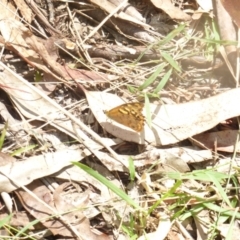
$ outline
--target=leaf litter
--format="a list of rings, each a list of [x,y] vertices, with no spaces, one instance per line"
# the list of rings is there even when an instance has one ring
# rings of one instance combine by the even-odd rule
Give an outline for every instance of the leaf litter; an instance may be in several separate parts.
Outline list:
[[[214,236],[222,239],[233,234],[231,239],[237,239],[236,225],[239,215],[234,209],[239,201],[236,192],[238,188],[238,128],[238,117],[239,88],[231,89],[237,87],[238,72],[234,77],[235,62],[236,37],[227,33],[223,25],[228,23],[219,21],[220,39],[212,20],[212,10],[200,1],[176,1],[164,0],[161,4],[156,1],[95,1],[73,3],[56,2],[40,3],[19,1],[14,4],[1,0],[0,4],[5,10],[0,13],[0,41],[2,45],[0,81],[1,90],[2,142],[0,177],[1,196],[4,200],[1,216],[6,220],[5,229],[9,224],[19,230],[3,232],[7,235],[35,237],[39,229],[46,230],[56,238],[91,239],[180,239],[184,237],[191,239],[208,239]],[[119,105],[138,101],[143,102],[147,99],[149,103],[144,106],[143,113],[148,120],[140,134],[108,118],[103,112]],[[11,195],[21,206],[17,211],[11,201]],[[231,17],[233,5],[229,2],[226,8]],[[213,10],[219,18],[219,0]],[[81,168],[71,164],[82,160]],[[209,227],[218,220],[219,224],[213,228]],[[224,48],[224,41],[233,41]],[[197,9],[202,6],[205,16]],[[186,24],[179,24],[175,21],[183,20]],[[238,22],[237,16],[233,15],[233,21]],[[26,215],[18,215],[26,210]],[[216,55],[217,50],[223,57]],[[75,104],[79,99],[82,104]],[[16,221],[18,216],[23,221]]]

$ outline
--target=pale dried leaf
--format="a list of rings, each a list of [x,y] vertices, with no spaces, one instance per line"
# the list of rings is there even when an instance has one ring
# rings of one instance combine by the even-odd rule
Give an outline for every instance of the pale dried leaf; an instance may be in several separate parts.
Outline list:
[[[142,27],[147,30],[152,28],[151,27],[151,26],[143,22],[138,20],[138,18],[128,15],[129,14],[122,11],[118,11],[114,16],[118,18],[132,22]],[[97,5],[102,9],[110,14],[111,13],[115,10],[117,6],[109,1],[105,0],[100,0],[102,1],[96,0],[91,0],[89,1]]]
[[[5,70],[0,72],[0,83],[10,86],[15,87],[7,90],[7,87],[5,90],[9,95],[17,107],[20,112],[26,117],[34,120],[35,119],[48,122],[55,127],[74,138],[78,139],[72,124],[72,121],[67,118],[67,116],[74,119],[75,122],[80,125],[84,125],[80,121],[70,114],[58,104],[44,94],[31,84],[22,78],[18,76],[12,71],[4,65],[0,63]],[[81,137],[83,141],[94,142],[80,129],[78,129],[78,133]],[[21,91],[24,89],[25,94],[23,95]]]
[[[205,224],[207,223],[211,224],[211,219],[210,212],[208,210],[204,210],[194,215],[193,216],[196,225],[197,231],[197,239],[201,240],[208,239],[209,237],[209,226]]]
[[[219,173],[220,172],[225,173],[229,175],[233,175],[236,174],[236,170],[234,169],[238,169],[240,165],[240,158],[235,158],[233,162],[232,158],[225,158],[223,159],[219,159],[216,165],[216,167]]]
[[[57,187],[53,193],[54,204],[56,208],[59,212],[63,212],[65,213],[70,212],[66,215],[64,215],[65,219],[70,223],[76,225],[76,220],[79,224],[83,218],[87,217],[88,219],[94,217],[100,213],[101,212],[97,211],[95,207],[91,205],[89,198],[91,192],[89,188],[85,191],[81,192],[80,188],[78,184],[66,182]],[[71,215],[71,211],[75,208],[75,211]],[[86,231],[88,229],[88,225],[87,227]],[[81,234],[84,236],[85,232],[84,234]]]
[[[201,0],[197,0],[197,2],[204,11],[208,12],[213,9],[212,1]]]
[[[201,150],[197,149],[194,147],[172,147],[174,148],[164,149],[153,149],[148,151],[148,152],[135,156],[134,159],[141,159],[146,158],[151,160],[152,162],[161,160],[161,164],[162,163],[168,164],[169,159],[170,161],[172,160],[167,158],[170,156],[174,156],[177,157],[181,159],[186,163],[194,163],[201,162],[209,160],[213,158],[213,153],[209,150]]]
[[[180,141],[212,128],[220,122],[226,119],[240,115],[240,111],[238,107],[238,103],[240,100],[240,89],[234,89],[212,97],[198,101],[181,104],[171,105],[158,105],[150,104],[150,109],[152,116],[152,127],[151,129],[145,124],[144,130],[139,133],[131,129],[108,118],[104,113],[105,109],[106,111],[123,103],[122,99],[115,95],[107,93],[91,92],[86,93],[87,98],[91,109],[96,118],[104,129],[113,135],[125,140],[135,142],[143,145],[145,141],[148,143],[159,146],[172,144]]]
[[[223,6],[221,2],[221,0],[215,0],[216,7],[215,8],[216,15],[216,19],[218,23],[219,33],[220,31],[221,40],[232,41],[237,41],[237,36],[236,29],[231,17],[224,7]],[[226,51],[225,55],[236,51],[236,46],[233,44],[228,44],[224,46],[225,51]],[[229,59],[222,54],[228,66]],[[222,53],[221,49],[220,47],[220,52]],[[230,80],[226,79],[226,82]],[[224,21],[221,20],[224,19]]]
[[[11,196],[10,197],[9,193],[3,192],[1,192],[1,196],[3,201],[4,201],[4,205],[5,205],[9,213],[12,213],[13,202]]]
[[[9,164],[13,164],[16,160],[15,158],[9,155],[2,152],[0,152],[0,167],[1,167],[5,166]]]
[[[160,0],[162,1],[155,0],[151,0],[151,1],[156,7],[161,9],[165,12],[173,19],[175,19],[187,21],[191,20],[191,17],[182,11],[178,8],[174,6],[171,0]]]
[[[34,14],[33,14],[31,9],[29,7],[24,0],[16,0],[18,1],[14,1],[14,2],[21,13],[21,14],[28,23],[31,23],[34,17]]]
[[[234,223],[227,224],[229,223],[223,224],[219,224],[217,227],[217,228],[220,232],[224,239],[238,240],[240,235],[239,221],[237,220],[235,220]],[[229,231],[232,231],[232,233],[229,237]],[[231,225],[234,224],[234,226]]]
[[[10,192],[17,189],[19,186],[28,184],[34,180],[46,176],[50,175],[57,172],[63,168],[72,164],[73,159],[77,161],[83,159],[86,155],[80,150],[73,150],[68,149],[64,150],[58,151],[54,153],[47,153],[42,155],[36,156],[31,157],[26,160],[22,161],[18,161],[14,163],[10,163],[6,165],[1,167],[0,172],[0,192]]]
[[[105,144],[101,137],[83,123],[77,118],[67,111],[54,101],[42,92],[27,81],[21,77],[20,77],[1,62],[0,63],[2,70],[0,73],[0,84],[13,86],[10,91],[8,88],[4,89],[8,93],[12,100],[15,104],[20,112],[26,117],[33,119],[31,120],[37,119],[42,121],[47,122],[51,125],[83,143],[87,148],[93,150],[86,144],[91,142],[96,145],[96,141],[104,146],[112,155],[116,161],[120,162],[124,164],[120,155],[116,154],[109,146]],[[27,94],[24,95],[24,97],[19,93],[19,89],[24,89]],[[92,137],[90,138],[86,133],[87,133]]]
[[[145,234],[137,239],[139,240],[143,240],[147,239],[156,240],[162,240],[166,239],[167,236],[171,228],[172,224],[168,217],[165,216],[164,218],[163,216],[159,219],[159,223],[157,228],[156,231],[149,233]]]

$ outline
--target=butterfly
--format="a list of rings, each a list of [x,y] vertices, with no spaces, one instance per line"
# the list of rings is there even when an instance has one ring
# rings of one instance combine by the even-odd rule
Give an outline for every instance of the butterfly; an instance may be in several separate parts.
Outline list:
[[[143,108],[144,104],[142,103],[136,102],[132,102],[134,103],[129,103],[123,104],[112,109],[108,111],[105,111],[105,114],[110,118],[117,122],[134,130],[138,132],[141,132],[144,126],[145,119],[142,113]]]

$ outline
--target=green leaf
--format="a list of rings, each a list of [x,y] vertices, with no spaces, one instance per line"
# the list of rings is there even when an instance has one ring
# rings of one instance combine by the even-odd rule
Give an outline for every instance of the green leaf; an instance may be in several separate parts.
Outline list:
[[[167,175],[168,176],[173,179],[182,179],[180,180],[188,179],[193,180],[208,181],[212,181],[212,179],[208,176],[210,175],[214,176],[218,181],[220,181],[224,179],[228,179],[226,178],[230,177],[226,174],[215,171],[211,169],[205,169],[203,170],[196,170],[189,173],[187,173],[171,172],[166,173]],[[207,172],[209,173],[206,173]]]
[[[34,145],[29,145],[25,147],[23,147],[19,149],[18,149],[11,153],[11,156],[18,156],[22,154],[23,153],[25,153],[37,147],[39,145],[36,144]]]
[[[237,212],[236,214],[235,209],[233,210],[221,208],[221,207],[215,204],[208,202],[204,202],[206,203],[202,203],[205,207],[215,212],[217,212],[221,214],[221,215],[230,216],[235,218],[240,219],[240,213]]]
[[[122,199],[126,201],[129,205],[133,206],[134,208],[138,210],[142,210],[142,208],[134,201],[122,190],[120,189],[97,172],[92,169],[89,167],[85,165],[78,162],[74,162],[72,163],[88,173],[90,175],[97,179],[99,181],[106,186]]]
[[[164,38],[160,43],[160,45],[164,45],[170,41],[181,32],[185,29],[186,25],[184,24],[180,24],[177,28],[172,31],[165,37]]]
[[[11,220],[13,216],[13,213],[11,213],[11,214],[6,216],[2,219],[0,221],[0,228],[1,230],[4,226],[5,225],[9,224],[9,223]]]
[[[4,143],[5,138],[8,126],[8,122],[6,122],[4,127],[0,136],[0,148],[1,150]]]
[[[153,206],[148,209],[148,214],[150,215],[152,212],[153,211],[168,197],[172,195],[174,193],[175,193],[176,190],[180,185],[181,187],[182,181],[176,181],[176,182],[173,187],[158,200],[153,204]]]
[[[138,90],[138,88],[128,85],[127,84],[127,88],[129,92],[135,94]]]
[[[153,93],[155,93],[155,94],[162,90],[168,81],[172,73],[172,67],[164,76],[161,81],[160,81],[158,85],[154,91]]]
[[[181,72],[181,70],[179,66],[175,60],[166,52],[161,51],[161,54],[164,59],[176,70],[179,72]]]
[[[228,179],[229,177],[227,174],[221,173],[211,169],[209,169],[204,170],[197,170],[193,171],[190,173],[186,173],[186,174],[174,172],[172,173],[167,173],[168,176],[173,179],[182,179],[180,180],[187,179],[204,181],[208,181],[213,183],[217,189],[218,190],[218,194],[222,195],[221,196],[231,209],[233,207],[228,198],[227,195],[221,185],[221,181],[225,179]]]
[[[147,87],[155,81],[155,80],[158,76],[161,71],[162,73],[162,71],[166,65],[167,64],[162,64],[158,66],[158,67],[150,77],[140,86],[139,87],[139,91],[141,91]]]
[[[232,208],[233,207],[230,202],[228,197],[225,191],[222,187],[219,180],[216,177],[215,179],[215,175],[207,172],[206,173],[211,181],[212,182],[213,182],[217,189],[219,195],[219,192],[222,198],[223,198],[230,208]]]
[[[35,82],[39,82],[42,81],[43,77],[42,78],[42,73],[40,71],[36,71],[35,74],[35,79],[34,77]]]
[[[128,162],[129,160],[129,169],[130,179],[132,183],[135,179],[135,169],[134,162],[132,157],[129,157]]]
[[[233,215],[232,214],[231,222],[230,222],[228,231],[226,236],[226,240],[232,240],[233,238],[233,234],[235,225],[236,215],[238,211],[238,208],[236,208]]]

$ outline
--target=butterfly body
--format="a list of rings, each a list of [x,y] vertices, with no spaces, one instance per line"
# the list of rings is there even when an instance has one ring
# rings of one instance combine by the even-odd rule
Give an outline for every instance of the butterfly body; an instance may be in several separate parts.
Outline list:
[[[138,132],[142,131],[142,130],[144,126],[145,119],[142,113],[143,108],[144,104],[142,103],[136,102],[132,102],[134,103],[129,103],[123,104],[114,108],[104,113],[110,118],[117,122],[134,130]]]

